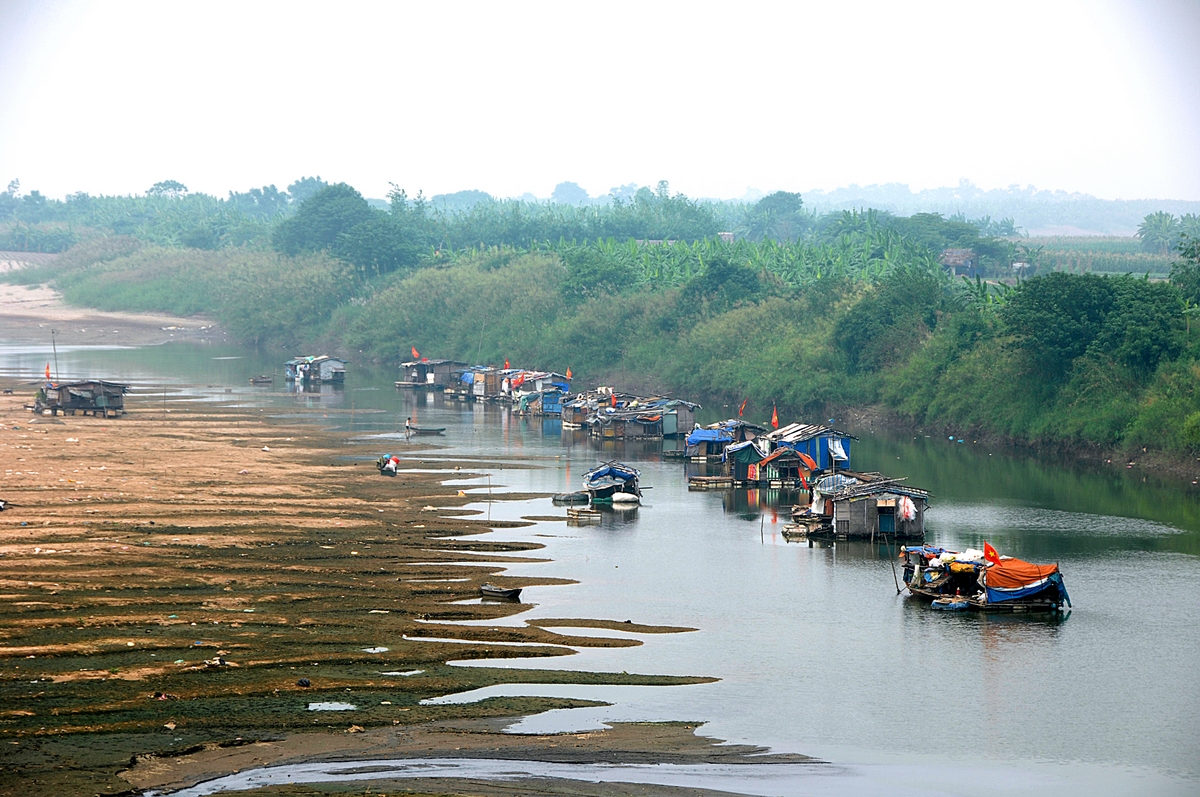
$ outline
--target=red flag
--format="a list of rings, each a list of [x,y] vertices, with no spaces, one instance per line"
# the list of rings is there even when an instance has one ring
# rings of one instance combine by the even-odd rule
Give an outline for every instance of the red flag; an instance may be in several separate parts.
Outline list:
[[[776,429],[779,427],[779,421],[778,416],[777,409],[773,404],[773,412],[771,420],[771,426]]]
[[[418,350],[413,345],[411,348],[411,352],[414,359],[419,359],[420,357]]]
[[[615,408],[617,404],[617,400],[615,394],[616,393],[612,394],[611,395],[611,406]]]
[[[572,372],[570,368],[571,367],[568,367],[565,375],[567,379],[571,379],[572,377]]]
[[[748,398],[743,401],[739,407],[738,412],[738,417],[742,417],[745,408],[748,402]]]
[[[994,547],[985,541],[983,549],[984,551],[984,559],[993,564],[999,565],[1001,562],[999,554]]]
[[[509,369],[510,368],[510,364],[508,358],[505,359],[504,367],[505,369]]]
[[[51,374],[50,365],[48,361],[45,370],[45,376],[47,380],[51,380]]]

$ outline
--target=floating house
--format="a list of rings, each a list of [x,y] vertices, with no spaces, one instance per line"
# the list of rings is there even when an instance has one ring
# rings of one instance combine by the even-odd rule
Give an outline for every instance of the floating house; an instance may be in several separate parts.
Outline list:
[[[485,400],[499,395],[502,381],[497,368],[489,366],[468,366],[468,367],[454,369],[454,377],[445,391],[447,395],[452,395],[459,400]]]
[[[284,378],[288,381],[295,381],[305,383],[344,383],[346,361],[329,355],[295,357],[285,362]]]
[[[696,427],[686,435],[686,456],[696,461],[722,460],[726,448],[732,444],[741,443],[754,439],[761,434],[766,432],[767,428],[737,419],[730,419],[701,427]]]
[[[663,415],[661,411],[650,409],[620,409],[606,408],[599,411],[587,420],[585,425],[592,436],[607,439],[661,439],[663,435]]]
[[[807,455],[816,465],[816,470],[850,469],[851,465],[851,442],[858,439],[854,436],[826,425],[819,425],[792,423],[762,435],[761,438],[769,442],[771,450],[785,447]]]
[[[805,453],[786,446],[772,448],[767,438],[761,436],[754,439],[728,445],[725,451],[726,475],[733,480],[731,486],[748,487],[768,487],[782,489],[808,489],[813,475],[818,469],[814,460]]]
[[[116,417],[124,414],[124,396],[129,390],[128,385],[101,380],[85,380],[70,383],[58,384],[48,383],[40,389],[35,400],[34,410],[35,414],[41,414],[46,410],[50,410],[52,415],[63,414],[103,415],[105,417]]]
[[[850,471],[822,477],[812,484],[810,505],[798,505],[793,510],[793,520],[808,525],[808,536],[826,536],[838,539],[872,539],[878,536],[894,539],[924,539],[924,516],[928,508],[930,495],[928,491],[906,485],[903,478],[890,478],[878,473],[861,473]]]
[[[549,389],[521,395],[516,405],[516,412],[523,416],[561,416],[563,409],[563,399],[566,393],[555,386]]]
[[[570,377],[555,372],[537,371],[522,369],[504,369],[499,372],[502,379],[500,387],[501,393],[510,396],[515,400],[525,394],[556,389],[565,395],[570,392]]]
[[[418,360],[401,363],[401,379],[395,382],[397,388],[424,389],[445,389],[453,385],[456,379],[456,372],[460,372],[466,367],[466,363],[445,359],[436,359],[422,358]]]
[[[587,393],[577,394],[564,403],[562,415],[564,429],[589,428],[595,436],[618,439],[647,439],[684,436],[695,427],[695,410],[700,408],[699,404],[678,399],[658,396],[649,397],[615,391],[609,387],[601,387]]]

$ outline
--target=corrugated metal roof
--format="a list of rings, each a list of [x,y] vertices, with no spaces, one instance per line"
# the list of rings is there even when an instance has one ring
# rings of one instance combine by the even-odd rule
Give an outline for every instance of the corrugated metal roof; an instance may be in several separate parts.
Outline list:
[[[857,440],[858,438],[846,432],[837,430],[830,426],[821,424],[820,425],[792,423],[767,433],[761,436],[773,441],[793,442],[800,442],[823,436],[834,436],[847,439]]]

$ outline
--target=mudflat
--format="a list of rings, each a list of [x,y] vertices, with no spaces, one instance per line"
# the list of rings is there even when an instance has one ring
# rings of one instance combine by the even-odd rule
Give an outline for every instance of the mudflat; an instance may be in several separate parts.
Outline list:
[[[10,384],[15,394],[0,396],[0,501],[0,718],[0,794],[109,794],[192,783],[250,765],[241,756],[252,749],[254,765],[332,755],[426,755],[426,751],[517,746],[521,755],[562,747],[560,738],[500,735],[497,726],[429,724],[507,717],[590,702],[542,698],[498,698],[467,705],[419,705],[424,698],[510,682],[645,684],[700,683],[710,678],[554,671],[552,662],[575,647],[640,644],[634,639],[570,635],[572,625],[669,633],[691,630],[634,625],[639,618],[574,618],[515,626],[462,626],[458,621],[502,618],[525,610],[521,603],[478,601],[479,586],[487,581],[513,587],[562,582],[504,576],[508,562],[539,558],[538,543],[488,541],[477,536],[492,527],[459,507],[472,499],[440,483],[459,474],[429,449],[409,467],[447,471],[379,477],[371,447],[304,421],[269,419],[267,413],[129,396],[123,418],[32,416],[32,387]],[[614,745],[652,757],[680,744],[680,726],[646,726],[650,730],[597,732],[588,749]],[[546,670],[452,667],[448,659],[546,656]],[[352,703],[354,711],[310,711],[310,704]],[[711,740],[694,739],[693,752],[709,748]],[[407,748],[401,738],[436,741]]]

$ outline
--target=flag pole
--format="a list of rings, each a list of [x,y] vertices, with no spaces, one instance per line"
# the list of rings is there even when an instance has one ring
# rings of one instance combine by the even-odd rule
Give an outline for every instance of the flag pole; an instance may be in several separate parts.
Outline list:
[[[61,380],[59,370],[55,337],[57,330],[52,328],[51,330],[52,344],[55,366],[55,381],[61,383]]]

